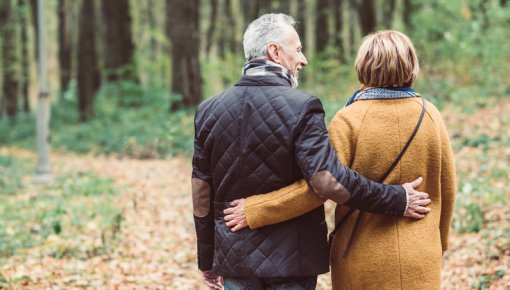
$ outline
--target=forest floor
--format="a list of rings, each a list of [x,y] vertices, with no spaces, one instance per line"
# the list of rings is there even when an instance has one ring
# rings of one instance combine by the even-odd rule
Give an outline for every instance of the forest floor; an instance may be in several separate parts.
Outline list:
[[[0,288],[15,289],[206,289],[201,280],[201,275],[196,266],[196,249],[189,180],[191,169],[189,158],[179,157],[168,160],[139,160],[111,157],[80,156],[67,153],[55,153],[52,157],[53,169],[55,176],[78,170],[92,171],[101,176],[110,178],[123,189],[112,201],[121,209],[123,218],[119,234],[110,250],[87,258],[66,255],[62,257],[41,254],[47,243],[0,260],[0,277],[4,282]],[[510,289],[510,237],[509,233],[510,207],[496,204],[484,212],[485,221],[481,230],[476,232],[453,231],[450,240],[450,250],[445,254],[443,269],[443,289]],[[0,148],[2,153],[35,160],[34,153],[16,148]],[[319,277],[318,289],[330,289],[330,279],[328,274]],[[456,151],[456,158],[464,159],[476,153],[460,149]],[[498,149],[496,155],[504,152],[503,163],[510,155],[506,147]],[[472,116],[474,122],[492,114],[482,113]],[[40,185],[34,185],[26,178],[27,187],[34,191]],[[461,133],[463,126],[460,121],[452,130]],[[504,183],[505,195],[509,197],[508,183]],[[446,117],[447,123],[455,119],[461,117]],[[510,102],[505,102],[503,107],[510,108]],[[332,204],[327,204],[329,212]]]

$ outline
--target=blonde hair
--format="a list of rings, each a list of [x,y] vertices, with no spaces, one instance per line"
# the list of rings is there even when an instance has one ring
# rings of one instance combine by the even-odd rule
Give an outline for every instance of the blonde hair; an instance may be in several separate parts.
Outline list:
[[[363,39],[355,61],[355,69],[358,75],[358,79],[363,85],[371,87],[384,87],[388,86],[407,87],[412,86],[419,72],[419,62],[413,45],[410,39],[402,33],[397,31],[381,31],[367,36]]]

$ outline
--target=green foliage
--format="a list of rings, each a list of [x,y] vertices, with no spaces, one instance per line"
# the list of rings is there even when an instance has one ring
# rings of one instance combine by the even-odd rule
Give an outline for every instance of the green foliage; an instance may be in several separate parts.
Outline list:
[[[87,123],[80,123],[77,118],[76,107],[75,85],[71,84],[69,91],[65,93],[60,101],[52,105],[51,133],[52,137],[51,146],[55,149],[80,153],[111,154],[113,153],[138,158],[162,158],[178,154],[191,155],[192,151],[193,125],[193,110],[183,110],[173,113],[168,113],[169,100],[177,98],[168,93],[166,89],[157,87],[146,87],[139,84],[124,82],[105,85],[96,97],[94,118]],[[0,140],[7,145],[20,145],[26,148],[34,148],[35,120],[33,116],[21,114],[14,125],[5,120],[0,121]]]
[[[19,162],[23,165],[27,162],[23,160],[16,160],[11,156],[0,155],[0,182],[1,194],[8,196],[13,195],[18,192],[22,189],[22,181],[19,177],[23,174],[23,166],[16,166],[15,162]]]
[[[417,48],[422,69],[421,77],[416,84],[417,88],[426,96],[432,98],[441,107],[447,102],[454,102],[460,104],[465,104],[467,99],[478,99],[493,96],[499,97],[508,95],[510,88],[506,80],[510,77],[510,73],[506,65],[510,59],[510,55],[507,49],[510,32],[507,28],[510,21],[510,14],[508,8],[502,9],[497,1],[462,1],[437,0],[423,2],[421,9],[413,15],[415,29],[408,33]]]
[[[227,53],[224,58],[217,57],[211,58],[206,58],[201,61],[201,67],[204,83],[203,85],[205,98],[212,96],[233,85],[238,81],[241,75],[245,57],[240,54]]]
[[[78,172],[69,173],[59,176],[54,184],[49,186],[35,186],[23,176],[34,166],[26,160],[18,158],[8,157],[2,154],[1,159],[0,170],[10,172],[13,178],[0,185],[0,259],[36,248],[40,249],[40,253],[60,257],[69,255],[84,258],[106,251],[111,247],[115,237],[109,233],[118,232],[122,215],[121,210],[115,206],[114,199],[118,192],[111,179],[103,178],[89,172]],[[14,178],[24,182],[15,182]]]

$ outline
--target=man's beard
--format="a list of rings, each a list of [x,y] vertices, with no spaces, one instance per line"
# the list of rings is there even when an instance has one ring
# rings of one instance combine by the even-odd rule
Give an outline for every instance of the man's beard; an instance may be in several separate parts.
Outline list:
[[[297,88],[299,83],[298,80],[298,76],[296,76],[293,74],[291,74],[291,84],[292,88]]]

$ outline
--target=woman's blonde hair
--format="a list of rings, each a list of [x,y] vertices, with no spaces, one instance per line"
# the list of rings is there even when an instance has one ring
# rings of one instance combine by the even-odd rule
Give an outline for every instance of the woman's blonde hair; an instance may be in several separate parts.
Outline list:
[[[384,87],[388,86],[407,87],[412,86],[419,72],[419,62],[413,45],[411,41],[407,36],[400,32],[391,30],[393,31],[383,31],[368,35],[363,39],[355,61],[355,67],[359,80],[363,85],[371,87]]]

